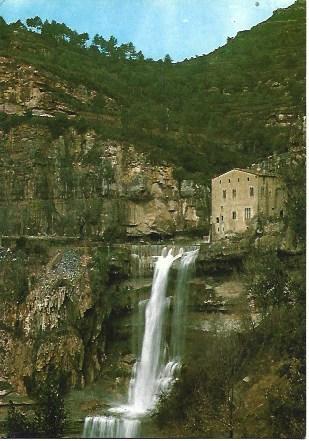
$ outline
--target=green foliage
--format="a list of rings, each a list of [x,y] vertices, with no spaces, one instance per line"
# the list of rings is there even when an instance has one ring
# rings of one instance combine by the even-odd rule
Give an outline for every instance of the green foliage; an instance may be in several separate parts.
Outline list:
[[[181,189],[181,184],[184,179],[186,179],[187,175],[186,171],[182,168],[184,167],[177,167],[173,169],[173,176],[176,181],[177,181],[179,190]]]
[[[91,206],[84,210],[84,214],[85,224],[88,225],[95,225],[98,223],[98,219],[100,219],[100,215],[102,211],[102,206],[103,204],[101,199],[95,199],[91,204]]]
[[[306,413],[305,410],[306,403],[305,390],[305,372],[300,360],[296,358],[291,358],[289,362],[286,362],[282,369],[284,373],[279,384],[272,386],[268,392],[267,402],[268,406],[267,410],[272,417],[272,438],[285,438],[287,433],[290,438],[297,439],[305,438]]]
[[[103,300],[106,296],[106,289],[109,278],[108,275],[108,257],[106,253],[106,248],[98,248],[94,256],[92,270],[90,274],[90,278],[91,288],[93,293],[97,299],[101,299]]]
[[[40,258],[42,263],[46,262],[48,258],[48,255],[49,245],[47,241],[46,242],[39,240],[30,240],[32,239],[27,240],[25,237],[21,236],[16,240],[16,246],[17,250],[19,250],[23,253],[25,257],[29,257]]]
[[[98,248],[96,251],[94,256],[90,273],[90,281],[92,294],[96,300],[97,304],[101,305],[106,313],[112,312],[116,314],[128,308],[130,303],[128,296],[128,290],[124,287],[120,289],[118,285],[120,280],[125,280],[128,276],[126,268],[127,257],[121,253],[117,253],[112,250],[108,251],[106,247]]]
[[[287,152],[290,136],[290,128],[275,124],[273,120],[283,107],[288,108],[294,119],[304,114],[304,89],[305,67],[304,58],[305,36],[305,15],[298,0],[294,5],[248,32],[241,32],[225,46],[208,55],[178,63],[171,63],[170,57],[166,56],[164,61],[145,60],[142,54],[136,50],[131,42],[119,44],[114,36],[107,39],[97,34],[88,46],[88,34],[79,34],[62,23],[42,21],[37,17],[28,20],[27,25],[38,32],[29,32],[21,28],[14,34],[12,25],[0,24],[0,32],[4,37],[0,44],[0,54],[13,56],[18,62],[25,62],[43,69],[76,86],[83,84],[87,89],[96,91],[95,97],[86,104],[76,100],[69,104],[76,110],[81,110],[86,121],[79,121],[82,130],[93,127],[105,138],[129,141],[148,154],[154,163],[166,161],[183,170],[185,175],[207,182],[211,177],[236,165],[243,167],[274,152]],[[51,131],[55,137],[61,135],[69,123],[49,118]],[[4,122],[5,130],[22,122],[11,119]],[[66,102],[70,99],[68,94],[60,97]],[[32,117],[31,124],[41,124]],[[226,70],[230,75],[227,83]],[[73,117],[69,124],[75,125]]]
[[[234,412],[236,405],[234,398],[234,388],[241,375],[243,366],[248,359],[248,349],[246,345],[248,337],[233,333],[227,336],[218,335],[208,335],[205,351],[200,351],[193,354],[195,362],[190,362],[183,368],[180,379],[169,394],[162,397],[158,408],[154,416],[159,426],[163,428],[173,423],[173,432],[170,436],[214,438],[222,438],[231,437],[234,425]]]
[[[30,417],[23,412],[18,410],[14,405],[12,401],[10,401],[8,411],[6,426],[7,434],[6,434],[8,438],[35,438],[37,435],[37,430],[36,423],[32,414],[32,417]]]
[[[203,338],[203,351],[199,342],[194,347],[180,377],[169,394],[163,395],[153,416],[161,430],[162,436],[173,437],[234,438],[302,438],[305,433],[305,372],[306,360],[305,355],[306,325],[305,307],[306,287],[304,273],[304,255],[295,262],[287,261],[279,261],[278,257],[272,253],[254,255],[248,265],[249,279],[253,284],[257,298],[261,297],[261,308],[268,308],[258,324],[252,324],[250,316],[245,316],[241,331],[228,334],[208,333],[207,339]],[[280,276],[289,285],[288,295],[284,294],[280,295]],[[268,299],[258,293],[258,289],[270,290]],[[242,380],[248,375],[249,383],[245,384]]]
[[[189,362],[182,371],[180,380],[176,383],[170,393],[161,397],[158,407],[153,416],[163,435],[168,437],[237,438],[263,437],[270,438],[300,438],[304,435],[305,421],[305,316],[295,309],[281,307],[263,320],[262,325],[254,329],[243,331],[240,335],[220,336],[209,335],[204,351],[194,355],[194,363]],[[242,402],[247,398],[241,380],[252,371],[254,376],[265,376],[265,383],[270,369],[269,359],[277,360],[279,368],[275,370],[267,387],[266,396],[264,389],[260,390],[258,384],[253,384],[252,394],[263,406],[256,410],[252,402]],[[255,365],[261,366],[257,375]]]
[[[305,157],[300,160],[294,160],[284,171],[284,176],[288,194],[287,205],[287,223],[292,229],[299,240],[304,242],[306,237],[306,174]]]
[[[168,54],[166,54],[164,58],[164,62],[168,64],[171,64],[172,63],[172,59],[170,55]]]
[[[27,260],[26,256],[23,251],[17,251],[14,256],[3,259],[0,262],[0,293],[1,297],[12,302],[23,303],[25,300],[29,291],[28,282],[28,274],[26,262]]]
[[[37,392],[37,406],[36,415],[39,435],[47,438],[59,438],[63,437],[66,419],[67,417],[64,405],[64,401],[63,386],[60,382],[53,378],[48,380],[40,385]]]
[[[245,265],[245,271],[247,279],[248,294],[249,298],[253,299],[257,307],[265,314],[275,307],[286,305],[295,305],[304,303],[303,291],[303,287],[304,280],[289,274],[286,265],[278,256],[277,252],[273,251],[266,251],[254,250],[246,260]]]
[[[27,26],[34,29],[38,31],[42,29],[43,23],[41,19],[37,16],[36,17],[27,19],[26,22]]]
[[[63,437],[67,414],[64,405],[64,386],[60,377],[50,372],[45,382],[37,386],[35,390],[36,404],[34,411],[25,413],[16,409],[12,402],[10,403],[6,425],[7,431],[7,437],[12,438],[59,438]]]
[[[250,296],[254,299],[257,306],[258,306],[265,314],[270,307],[278,306],[292,300],[289,288],[287,275],[283,264],[278,257],[276,252],[262,252],[256,251],[245,261],[245,269],[248,280],[248,291]]]
[[[57,114],[55,118],[48,118],[47,117],[46,122],[51,132],[53,138],[55,138],[55,139],[64,134],[67,129],[70,125],[70,122],[66,116],[66,115],[60,113],[58,114]]]
[[[20,124],[30,122],[31,119],[32,121],[32,115],[29,114],[29,113],[24,116],[20,116],[13,114],[14,115],[9,115],[3,112],[0,112],[0,125],[1,129],[7,132],[13,128],[14,128],[20,125]]]

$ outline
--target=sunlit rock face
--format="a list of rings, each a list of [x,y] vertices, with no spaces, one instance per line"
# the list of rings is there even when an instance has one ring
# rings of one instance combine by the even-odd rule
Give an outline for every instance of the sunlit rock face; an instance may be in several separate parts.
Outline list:
[[[173,168],[166,165],[161,166],[150,164],[146,155],[138,151],[134,145],[111,140],[90,128],[90,123],[80,131],[73,129],[74,121],[81,116],[78,109],[83,105],[90,105],[96,96],[96,92],[81,85],[76,86],[33,66],[17,62],[14,58],[0,57],[0,73],[2,84],[0,95],[0,111],[6,114],[26,117],[0,129],[0,235],[62,235],[86,238],[135,237],[152,235],[169,236],[179,232],[189,232],[208,229],[209,207],[209,189],[189,181],[177,182],[173,177]],[[107,121],[100,117],[103,128],[117,123],[119,109],[116,102],[106,95],[104,107],[113,116]],[[59,115],[66,116],[66,122],[57,120]]]
[[[160,235],[172,235],[178,232],[189,232],[208,229],[209,206],[208,201],[209,192],[207,188],[184,180],[180,187],[173,177],[172,167],[151,165],[143,154],[139,153],[133,146],[105,140],[93,131],[81,134],[69,128],[61,136],[54,138],[47,128],[24,124],[11,129],[8,133],[1,132],[0,145],[2,172],[0,178],[1,233],[5,235],[46,235],[107,238],[112,233],[113,237]]]
[[[90,103],[96,95],[96,91],[88,90],[83,85],[75,86],[65,81],[46,71],[42,71],[31,65],[18,62],[13,58],[4,57],[0,57],[0,73],[2,86],[0,93],[0,108],[2,112],[21,115],[28,111],[32,111],[34,116],[41,116],[52,117],[58,112],[62,112],[73,117],[76,113],[73,109],[73,104],[84,103]],[[62,97],[68,96],[72,97],[72,105],[68,105]],[[111,100],[106,97],[106,102]]]

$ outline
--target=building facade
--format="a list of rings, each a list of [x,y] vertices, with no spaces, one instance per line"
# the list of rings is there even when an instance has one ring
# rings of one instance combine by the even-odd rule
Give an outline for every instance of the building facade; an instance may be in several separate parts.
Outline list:
[[[264,173],[247,169],[234,169],[230,171],[212,179],[212,215],[211,219],[212,229],[212,239],[217,240],[225,237],[232,233],[242,233],[246,231],[253,220],[258,218],[259,214],[271,218],[283,217],[285,209],[284,204],[285,194],[283,181],[279,176],[269,173]]]

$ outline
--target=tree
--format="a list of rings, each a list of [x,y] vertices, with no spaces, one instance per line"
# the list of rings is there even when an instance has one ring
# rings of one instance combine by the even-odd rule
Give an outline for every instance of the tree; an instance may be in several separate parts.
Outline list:
[[[137,54],[134,46],[132,42],[130,42],[127,44],[128,52],[128,58],[131,60],[136,59]]]
[[[50,21],[49,23],[46,19],[42,25],[41,32],[42,36],[47,38],[51,38],[57,41],[57,42],[66,41],[70,41],[70,38],[73,33],[73,31],[63,23],[59,23],[54,20]]]
[[[36,397],[36,406],[34,410],[27,413],[17,410],[13,403],[10,402],[7,420],[6,423],[7,437],[12,438],[59,438],[63,437],[67,414],[64,405],[64,398],[65,386],[64,377],[56,374],[50,369],[46,381],[35,387],[33,392]]]
[[[166,54],[164,58],[164,63],[169,64],[173,63],[172,62],[172,59],[170,55],[168,54]]]
[[[301,157],[300,159],[294,161],[286,167],[284,175],[288,196],[287,205],[287,223],[295,234],[297,239],[301,241],[305,241],[306,235],[306,174],[305,157]]]
[[[20,21],[22,20],[17,20],[16,22],[12,23],[12,27],[17,30],[26,30],[26,26]]]
[[[106,55],[108,54],[108,41],[98,34],[96,34],[93,39],[92,41],[92,45],[93,47],[97,47],[100,50],[101,54]]]
[[[9,402],[8,414],[6,424],[6,428],[7,434],[5,435],[9,438],[31,438],[35,437],[37,433],[36,426],[33,416],[30,418],[24,413],[16,409],[12,401]]]
[[[183,167],[181,166],[173,169],[173,176],[174,178],[177,182],[179,193],[181,192],[181,185],[183,181],[186,177],[186,173]]]
[[[69,37],[70,44],[81,47],[81,48],[85,48],[86,44],[89,39],[89,34],[87,33],[78,34],[76,31],[71,31]]]
[[[136,55],[136,59],[142,61],[144,60],[144,56],[141,50],[139,51],[138,51]]]
[[[117,52],[117,44],[118,42],[116,38],[117,37],[111,36],[109,40],[107,42],[107,52],[109,56],[114,57],[116,56]]]
[[[53,379],[43,383],[38,390],[38,396],[37,401],[38,407],[36,411],[36,415],[38,431],[44,438],[58,438],[63,437],[66,420],[67,416],[64,405],[64,397],[62,388],[60,383]]]
[[[247,274],[249,293],[255,300],[257,306],[261,309],[264,314],[269,310],[267,309],[286,303],[289,299],[290,294],[288,286],[288,282],[286,272],[283,264],[280,260],[275,252],[260,252],[258,251],[253,253],[251,257],[247,259],[245,266],[245,270]]]
[[[40,17],[36,16],[37,17],[27,19],[26,22],[27,26],[31,28],[32,28],[37,31],[41,31],[43,24],[43,23]]]
[[[172,435],[174,437],[228,438],[234,436],[236,421],[236,411],[238,407],[238,402],[235,397],[235,386],[241,376],[241,372],[246,360],[246,350],[241,337],[236,332],[226,336],[215,333],[208,336],[204,353],[199,354],[195,353],[195,363],[189,363],[183,367],[180,378],[169,393],[161,398],[158,407],[153,414],[160,427],[174,425]]]

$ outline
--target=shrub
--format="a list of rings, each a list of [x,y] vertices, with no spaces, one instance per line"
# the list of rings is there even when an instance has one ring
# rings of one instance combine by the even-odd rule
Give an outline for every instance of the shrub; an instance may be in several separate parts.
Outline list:
[[[12,438],[59,438],[63,437],[67,414],[64,405],[64,395],[65,389],[63,379],[60,375],[56,375],[53,371],[50,371],[45,382],[34,388],[34,394],[36,398],[36,405],[35,410],[25,413],[17,409],[11,401],[10,404],[6,423],[7,437]]]
[[[245,271],[247,275],[247,280],[249,295],[253,297],[257,306],[265,313],[271,307],[280,305],[287,302],[290,294],[289,292],[287,274],[284,266],[275,252],[265,252],[265,253],[257,251],[252,254],[245,263]]]

